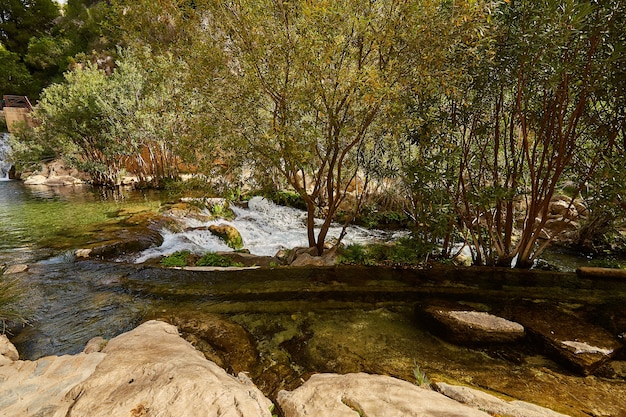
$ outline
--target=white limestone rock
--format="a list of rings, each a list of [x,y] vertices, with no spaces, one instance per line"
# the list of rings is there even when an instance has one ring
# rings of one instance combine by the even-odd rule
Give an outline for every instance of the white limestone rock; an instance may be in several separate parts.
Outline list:
[[[293,391],[280,391],[277,397],[277,401],[285,417],[323,416],[344,417],[366,416],[371,417],[411,417],[415,416],[426,417],[445,416],[488,417],[488,414],[477,409],[461,404],[439,393],[389,376],[373,375],[361,373],[343,375],[331,374],[316,374],[301,386]]]
[[[491,415],[504,415],[512,417],[568,417],[568,416],[537,405],[518,400],[510,401],[506,401],[479,390],[468,387],[451,385],[442,382],[434,383],[437,390],[443,394],[461,403],[487,411]]]

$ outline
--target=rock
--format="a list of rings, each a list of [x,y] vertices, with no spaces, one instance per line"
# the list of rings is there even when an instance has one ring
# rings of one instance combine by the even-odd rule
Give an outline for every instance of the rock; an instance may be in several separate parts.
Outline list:
[[[579,277],[584,278],[611,279],[621,279],[626,280],[626,269],[609,268],[597,267],[580,267],[576,269],[576,273]]]
[[[485,411],[491,415],[505,415],[509,417],[567,417],[569,416],[533,404],[521,401],[505,401],[479,390],[463,386],[456,386],[440,382],[434,384],[437,391],[454,400],[472,407]]]
[[[218,255],[229,258],[235,263],[241,264],[247,267],[257,266],[266,267],[275,266],[281,264],[281,261],[276,257],[252,255],[254,254],[239,252],[219,252]]]
[[[17,350],[13,344],[9,340],[6,335],[2,334],[0,336],[0,366],[9,363],[19,360],[19,355]]]
[[[291,266],[300,267],[327,267],[336,265],[337,252],[336,248],[329,249],[325,250],[322,256],[317,256],[317,248],[307,248],[306,250],[299,253],[296,250],[295,256],[289,256],[293,259],[290,263]]]
[[[209,230],[212,234],[218,237],[223,240],[230,247],[237,250],[243,248],[243,240],[238,230],[234,227],[230,225],[224,224],[217,225],[210,225]]]
[[[91,376],[97,367],[107,355],[101,353],[86,354],[82,353],[75,356],[45,357],[35,361],[17,361],[0,366],[0,409],[3,417],[44,416],[69,416],[76,415],[68,412],[72,402],[67,402],[63,399],[75,386]]]
[[[76,251],[75,253],[77,257],[90,257],[104,259],[110,259],[130,253],[136,253],[154,246],[160,246],[163,242],[163,238],[160,233],[147,227],[137,226],[132,226],[109,233],[104,233],[96,237],[99,241]]]
[[[279,391],[277,401],[285,417],[318,416],[349,417],[367,416],[372,417],[399,416],[419,416],[424,417],[447,416],[486,417],[490,415],[479,410],[460,404],[441,394],[392,377],[359,373],[346,375],[328,374],[316,374],[294,391]]]
[[[434,331],[446,339],[454,343],[468,345],[498,343],[512,343],[525,337],[525,331],[522,325],[485,312],[461,310],[439,305],[431,305],[423,309],[424,314],[430,319]]]
[[[271,402],[246,378],[235,378],[205,358],[187,342],[180,338],[176,327],[157,321],[148,321],[132,331],[112,339],[102,351],[107,355],[92,376],[75,387],[63,400],[72,406],[70,416],[131,416],[145,410],[146,414],[165,416],[270,416]]]
[[[14,265],[11,265],[7,267],[4,271],[4,275],[15,274],[26,272],[29,268],[28,265],[22,264],[18,264]]]
[[[527,332],[545,348],[546,352],[560,362],[567,364],[576,371],[588,376],[610,359],[622,348],[622,344],[606,330],[587,322],[576,316],[561,311],[544,303],[520,305],[513,309],[513,318],[525,326]]]
[[[149,321],[129,332],[112,339],[101,352],[58,357],[48,357],[35,361],[17,361],[0,367],[0,407],[3,417],[42,416],[82,416],[99,417],[122,416],[156,416],[169,417],[188,416],[233,417],[237,416],[256,417],[270,417],[271,402],[243,375],[236,377],[230,375],[210,361],[180,337],[174,326],[158,321]]]
[[[250,334],[241,326],[217,314],[206,314],[198,313],[193,316],[179,315],[169,317],[165,320],[176,326],[180,331],[183,337],[204,354],[206,358],[214,362],[232,374],[237,374],[241,372],[248,372],[256,376],[255,370],[257,366],[258,354],[255,344]]]
[[[47,179],[48,178],[42,175],[36,174],[37,175],[32,175],[24,179],[24,184],[27,185],[45,185]]]
[[[101,352],[104,347],[105,347],[107,343],[106,339],[105,339],[101,337],[95,337],[88,341],[88,342],[83,350],[83,353],[88,354],[96,352]]]

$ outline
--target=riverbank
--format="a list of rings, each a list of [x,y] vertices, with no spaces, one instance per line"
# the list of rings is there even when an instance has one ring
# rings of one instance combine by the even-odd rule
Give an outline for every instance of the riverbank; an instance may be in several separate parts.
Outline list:
[[[18,360],[15,348],[5,339],[0,339],[0,405],[6,417],[19,417],[43,415],[58,416],[144,416],[157,415],[165,417],[223,416],[268,417],[279,411],[243,372],[232,376],[207,359],[189,343],[181,338],[176,327],[157,321],[149,321],[107,342],[102,339],[92,340],[80,354],[60,357],[46,357],[33,362]],[[421,416],[462,415],[468,417],[484,417],[503,414],[520,417],[561,417],[565,415],[523,402],[502,400],[476,390],[443,384],[433,384],[444,394],[390,377],[359,373],[343,375],[331,374],[316,374],[294,391],[279,391],[276,401],[282,417],[319,416]],[[465,405],[449,397],[469,403]]]

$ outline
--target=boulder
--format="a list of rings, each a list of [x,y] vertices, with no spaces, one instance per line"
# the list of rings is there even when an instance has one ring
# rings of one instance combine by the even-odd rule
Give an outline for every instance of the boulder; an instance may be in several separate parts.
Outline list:
[[[318,257],[316,248],[295,248],[289,255],[288,262],[291,266],[300,267],[327,267],[336,265],[337,252],[336,248],[326,249],[322,255]]]
[[[371,417],[402,416],[419,416],[424,417],[447,416],[486,417],[490,414],[462,404],[434,391],[392,377],[360,373],[343,375],[331,374],[315,374],[300,387],[292,391],[279,391],[277,401],[285,417],[319,416],[350,417],[366,416]]]
[[[591,374],[603,364],[612,358],[622,347],[621,343],[605,329],[592,324],[572,314],[564,312],[545,303],[529,303],[513,308],[513,319],[522,324],[530,335],[543,346],[545,351],[555,359],[560,362],[568,365],[574,370],[585,375]]]
[[[220,224],[218,225],[210,225],[208,229],[214,235],[221,239],[230,247],[237,250],[243,248],[243,240],[238,230],[234,227],[230,225],[226,224]]]
[[[227,417],[231,416],[270,417],[271,404],[243,373],[238,378],[228,374],[214,363],[206,360],[202,354],[179,336],[176,327],[163,322],[149,321],[129,332],[110,340],[101,352],[58,357],[48,357],[33,361],[16,361],[0,366],[0,408],[4,417],[41,416],[87,416],[94,417],[159,415],[163,417],[194,416]]]
[[[510,401],[506,401],[482,391],[468,387],[451,385],[443,382],[438,382],[433,385],[437,391],[454,400],[472,407],[485,411],[491,415],[505,415],[509,417],[568,417],[568,416],[537,405],[518,400]]]
[[[0,366],[9,363],[19,360],[19,355],[17,350],[15,347],[8,339],[5,334],[0,334]]]
[[[270,417],[271,402],[242,374],[238,379],[228,374],[214,363],[206,360],[203,355],[180,337],[176,327],[159,321],[150,321],[129,332],[112,339],[101,352],[106,355],[94,374],[76,386],[65,396],[63,404],[70,410],[68,416],[129,416],[137,415],[182,416],[259,416]]]
[[[515,342],[525,337],[525,328],[520,324],[485,312],[464,310],[442,305],[430,305],[422,309],[423,313],[427,316],[435,333],[454,343],[468,345],[500,343],[510,343]]]

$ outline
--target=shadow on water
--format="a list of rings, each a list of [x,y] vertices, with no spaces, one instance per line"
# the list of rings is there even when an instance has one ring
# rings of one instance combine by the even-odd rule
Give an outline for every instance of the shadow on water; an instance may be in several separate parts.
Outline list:
[[[529,401],[572,415],[621,415],[616,410],[626,410],[626,383],[622,380],[578,376],[543,356],[542,352],[526,342],[505,347],[471,348],[455,346],[431,334],[426,325],[415,313],[416,305],[434,300],[458,301],[496,312],[526,301],[545,301],[574,310],[606,327],[607,322],[600,319],[611,314],[599,314],[624,305],[626,298],[626,283],[611,281],[592,282],[568,273],[531,272],[510,270],[442,268],[423,271],[347,267],[323,269],[278,268],[231,272],[201,272],[93,262],[34,264],[24,277],[30,288],[28,303],[33,309],[34,322],[12,338],[23,358],[33,359],[46,355],[80,352],[90,338],[97,336],[109,338],[132,328],[146,319],[188,315],[200,319],[217,315],[240,325],[251,334],[258,353],[261,369],[253,373],[259,386],[271,396],[279,389],[292,387],[313,372],[366,372],[386,374],[412,381],[415,363],[433,379],[473,385],[507,396]]]

